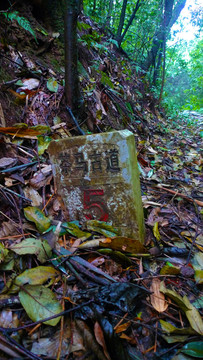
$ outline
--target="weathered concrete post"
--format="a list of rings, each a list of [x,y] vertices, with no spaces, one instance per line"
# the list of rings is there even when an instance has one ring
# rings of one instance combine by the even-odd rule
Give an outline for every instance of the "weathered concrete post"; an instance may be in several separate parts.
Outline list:
[[[138,169],[137,162],[134,136],[130,131],[126,130],[76,137],[52,141],[48,149],[53,170],[56,187],[64,202],[69,212],[69,221],[78,220],[83,223],[89,219],[96,219],[101,221],[110,222],[115,226],[120,227],[122,236],[132,237],[144,243],[144,222]]]

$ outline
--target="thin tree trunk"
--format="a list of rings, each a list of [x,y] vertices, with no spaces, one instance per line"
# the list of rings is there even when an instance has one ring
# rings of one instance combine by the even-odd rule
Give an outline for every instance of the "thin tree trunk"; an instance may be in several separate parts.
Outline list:
[[[120,37],[120,42],[119,46],[120,46],[127,32],[133,21],[138,10],[141,5],[140,1],[142,0],[137,0],[137,2],[132,14],[125,29]]]
[[[151,49],[148,53],[148,55],[143,65],[143,69],[147,72],[152,65],[155,68],[156,59],[159,52],[161,45],[163,48],[163,44],[166,40],[171,28],[180,15],[180,13],[184,7],[186,2],[186,0],[179,0],[176,5],[174,9],[173,10],[174,1],[176,0],[165,0],[164,3],[164,15],[160,24],[160,25],[154,35]]]
[[[163,46],[163,65],[162,80],[161,88],[159,97],[158,102],[159,105],[162,99],[163,92],[165,80],[165,71],[166,65],[165,67],[166,51],[166,41],[164,41]]]
[[[105,26],[108,27],[110,27],[110,23],[112,14],[113,6],[113,0],[110,0],[109,3],[108,13],[107,15],[106,22]]]
[[[93,7],[92,12],[95,13],[96,9],[96,0],[94,0],[93,5]]]
[[[120,40],[124,24],[126,11],[127,3],[128,0],[123,0],[122,8],[120,18],[119,24],[116,36],[116,39],[120,47],[121,42]]]
[[[77,110],[80,99],[79,85],[77,63],[78,59],[77,44],[77,18],[79,14],[78,0],[66,0],[65,17],[64,25],[65,45],[65,89],[66,103],[69,108],[74,112]]]

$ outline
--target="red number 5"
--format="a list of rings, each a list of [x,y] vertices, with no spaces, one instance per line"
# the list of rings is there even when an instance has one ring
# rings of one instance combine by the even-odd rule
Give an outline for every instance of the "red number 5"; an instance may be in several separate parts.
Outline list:
[[[90,190],[84,190],[84,209],[89,211],[85,212],[85,216],[88,220],[95,219],[102,221],[107,221],[108,217],[108,215],[107,210],[102,198],[100,197],[104,196],[104,192],[103,189],[98,189],[94,190],[88,189]]]

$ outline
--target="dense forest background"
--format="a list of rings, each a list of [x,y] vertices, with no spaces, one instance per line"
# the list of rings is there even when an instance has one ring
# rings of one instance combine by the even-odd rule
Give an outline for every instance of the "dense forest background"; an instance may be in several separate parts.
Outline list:
[[[159,102],[163,99],[163,103],[170,111],[174,111],[182,109],[202,111],[203,106],[202,79],[203,68],[202,31],[202,8],[199,1],[173,0],[136,0],[138,1],[126,0],[114,1],[94,0],[90,1],[84,0],[83,5],[84,11],[98,23],[102,26],[104,30],[110,33],[112,37],[112,42],[125,51],[134,64],[136,71],[141,72],[143,76],[147,78]]]
[[[31,0],[26,2],[34,8],[34,15],[43,23],[48,24],[49,29],[58,30],[63,38],[64,30],[63,14],[67,12],[67,23],[71,24],[68,30],[75,31],[71,27],[76,20],[78,15],[81,11],[97,24],[108,38],[107,48],[110,43],[125,53],[138,76],[148,81],[150,88],[154,93],[158,105],[162,103],[171,116],[175,115],[177,111],[185,110],[202,112],[203,104],[202,76],[203,72],[202,27],[202,8],[200,0],[104,0],[75,0],[71,1],[57,0]],[[78,41],[90,47],[95,45],[101,53],[106,51],[105,44],[101,42],[102,37],[93,31],[78,37]],[[20,7],[24,2],[0,1],[0,12],[12,20],[17,20],[14,7]],[[73,41],[77,42],[76,33]],[[75,72],[73,68],[67,72]],[[77,45],[71,48],[76,49]],[[30,26],[25,24],[25,28]]]

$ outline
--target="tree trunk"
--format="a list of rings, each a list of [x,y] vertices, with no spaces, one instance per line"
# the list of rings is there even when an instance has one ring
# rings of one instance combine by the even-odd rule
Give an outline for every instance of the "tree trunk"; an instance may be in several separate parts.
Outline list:
[[[66,104],[72,111],[74,113],[77,111],[80,100],[79,82],[78,77],[77,63],[78,59],[77,44],[77,18],[79,14],[79,2],[76,0],[66,0],[65,17],[64,25],[65,41],[65,88]]]
[[[124,30],[122,35],[121,35],[119,40],[120,40],[119,46],[119,48],[127,32],[133,21],[138,10],[141,5],[141,3],[139,3],[143,0],[137,0],[137,2],[132,14],[126,26],[125,30]]]
[[[124,24],[126,11],[127,3],[128,0],[123,0],[123,2],[120,18],[119,24],[116,36],[116,39],[120,47],[121,41],[121,36]]]
[[[94,0],[93,5],[92,13],[95,13],[96,9],[96,0]]]
[[[166,52],[166,41],[164,41],[163,48],[163,65],[162,80],[161,86],[160,93],[158,101],[158,104],[160,104],[162,99],[163,92],[165,80],[165,68]]]
[[[106,22],[105,26],[108,27],[110,27],[111,18],[112,14],[113,6],[113,0],[110,0],[109,3],[108,13],[107,15]]]
[[[176,5],[174,9],[173,10],[174,2],[176,0],[165,0],[164,3],[164,12],[160,25],[154,35],[153,38],[152,46],[145,61],[143,65],[143,69],[147,72],[152,65],[155,69],[156,67],[156,59],[158,55],[159,51],[162,46],[163,49],[163,43],[167,41],[167,36],[169,33],[171,28],[180,15],[180,13],[184,7],[186,2],[186,0],[178,0]]]

